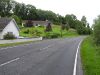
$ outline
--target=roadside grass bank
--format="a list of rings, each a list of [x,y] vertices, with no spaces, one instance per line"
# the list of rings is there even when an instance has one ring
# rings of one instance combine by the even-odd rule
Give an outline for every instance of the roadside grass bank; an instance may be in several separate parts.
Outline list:
[[[84,74],[85,75],[100,75],[100,46],[96,46],[94,42],[93,43],[93,38],[92,37],[88,37],[82,42],[81,47],[81,55],[82,63]]]
[[[33,43],[34,42],[38,42],[36,41],[28,41],[26,42],[21,42],[13,43],[1,44],[0,45],[1,48],[4,47],[16,46],[21,45]]]

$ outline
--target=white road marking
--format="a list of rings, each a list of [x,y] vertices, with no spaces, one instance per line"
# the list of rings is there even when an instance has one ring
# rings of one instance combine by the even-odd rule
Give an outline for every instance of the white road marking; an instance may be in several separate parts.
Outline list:
[[[2,64],[0,64],[0,68],[1,67],[8,64],[18,60],[21,58],[17,58],[15,59],[14,59],[10,61],[6,62]],[[15,46],[11,47],[1,48],[0,50],[2,50],[12,48],[17,47],[19,46]],[[54,45],[48,45],[48,46],[41,49],[39,50],[44,50],[49,48],[50,47]],[[29,45],[31,44],[27,44],[23,46]]]
[[[48,46],[41,49],[39,50],[44,50],[49,48],[54,45],[48,45]]]
[[[21,58],[17,58],[15,59],[14,59],[10,61],[6,62],[2,64],[0,64],[0,68],[1,67],[8,64],[18,60]]]
[[[77,52],[76,53],[74,66],[73,73],[73,75],[76,75],[76,71],[77,61],[78,53],[80,46],[80,45],[82,41],[82,39],[78,45]]]

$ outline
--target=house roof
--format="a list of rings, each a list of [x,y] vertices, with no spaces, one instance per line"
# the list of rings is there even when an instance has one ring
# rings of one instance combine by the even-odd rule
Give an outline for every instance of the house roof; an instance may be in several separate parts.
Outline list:
[[[28,20],[24,20],[23,23],[26,23],[28,21],[32,21],[34,23],[51,23],[51,21],[40,21]]]
[[[10,18],[0,18],[0,32],[5,28],[12,19]]]

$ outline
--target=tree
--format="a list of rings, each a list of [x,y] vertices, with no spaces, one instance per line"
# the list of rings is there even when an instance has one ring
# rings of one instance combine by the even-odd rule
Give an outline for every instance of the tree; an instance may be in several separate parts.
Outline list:
[[[58,14],[57,13],[57,17],[58,21],[57,21],[60,26],[63,22],[64,17]]]
[[[47,20],[48,20],[54,23],[55,24],[57,24],[59,22],[58,19],[57,15],[53,12],[51,11],[46,11],[38,9],[37,12],[38,17],[37,15],[39,21],[40,20],[44,20],[42,21]]]
[[[94,27],[93,35],[94,33],[94,38],[97,45],[100,44],[100,16],[99,15],[97,19],[95,19],[93,26],[94,26],[93,29]]]
[[[61,30],[65,30],[65,25],[63,23],[61,26]]]
[[[26,9],[27,13],[26,11],[27,15],[27,20],[36,20],[37,19],[37,15],[35,6],[31,5],[27,4],[29,5],[26,5]]]
[[[77,19],[78,18],[74,15],[72,14],[70,15],[66,15],[65,18],[67,23],[69,24],[70,28],[74,28],[74,30],[76,26],[75,22]]]
[[[65,27],[68,32],[69,28],[70,28],[68,23],[67,24],[66,22]]]
[[[92,34],[92,30],[89,25],[89,23],[87,23],[87,34]]]
[[[16,19],[14,20],[18,23],[16,24],[21,24],[21,20],[18,16],[14,15],[12,15],[11,18]]]
[[[9,16],[13,13],[11,12],[12,10],[12,5],[13,1],[11,0],[0,0],[0,13],[1,17]]]
[[[84,16],[82,16],[81,22],[82,22],[84,27],[86,27],[87,23],[86,17]]]

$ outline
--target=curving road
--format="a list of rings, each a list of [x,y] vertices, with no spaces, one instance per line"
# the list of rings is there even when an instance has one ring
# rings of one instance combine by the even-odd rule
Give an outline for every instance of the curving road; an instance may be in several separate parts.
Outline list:
[[[75,37],[77,38],[72,38],[58,39],[46,40],[33,43],[24,45],[16,46],[14,47],[0,48],[0,75],[73,75],[73,71],[75,64],[75,60],[76,54],[80,41],[81,41],[85,38],[83,37]],[[76,75],[81,75],[81,73],[79,69],[77,68],[81,66],[79,64],[80,62],[79,58],[78,60],[79,62],[78,62],[76,70],[77,73],[74,75],[78,74]]]

